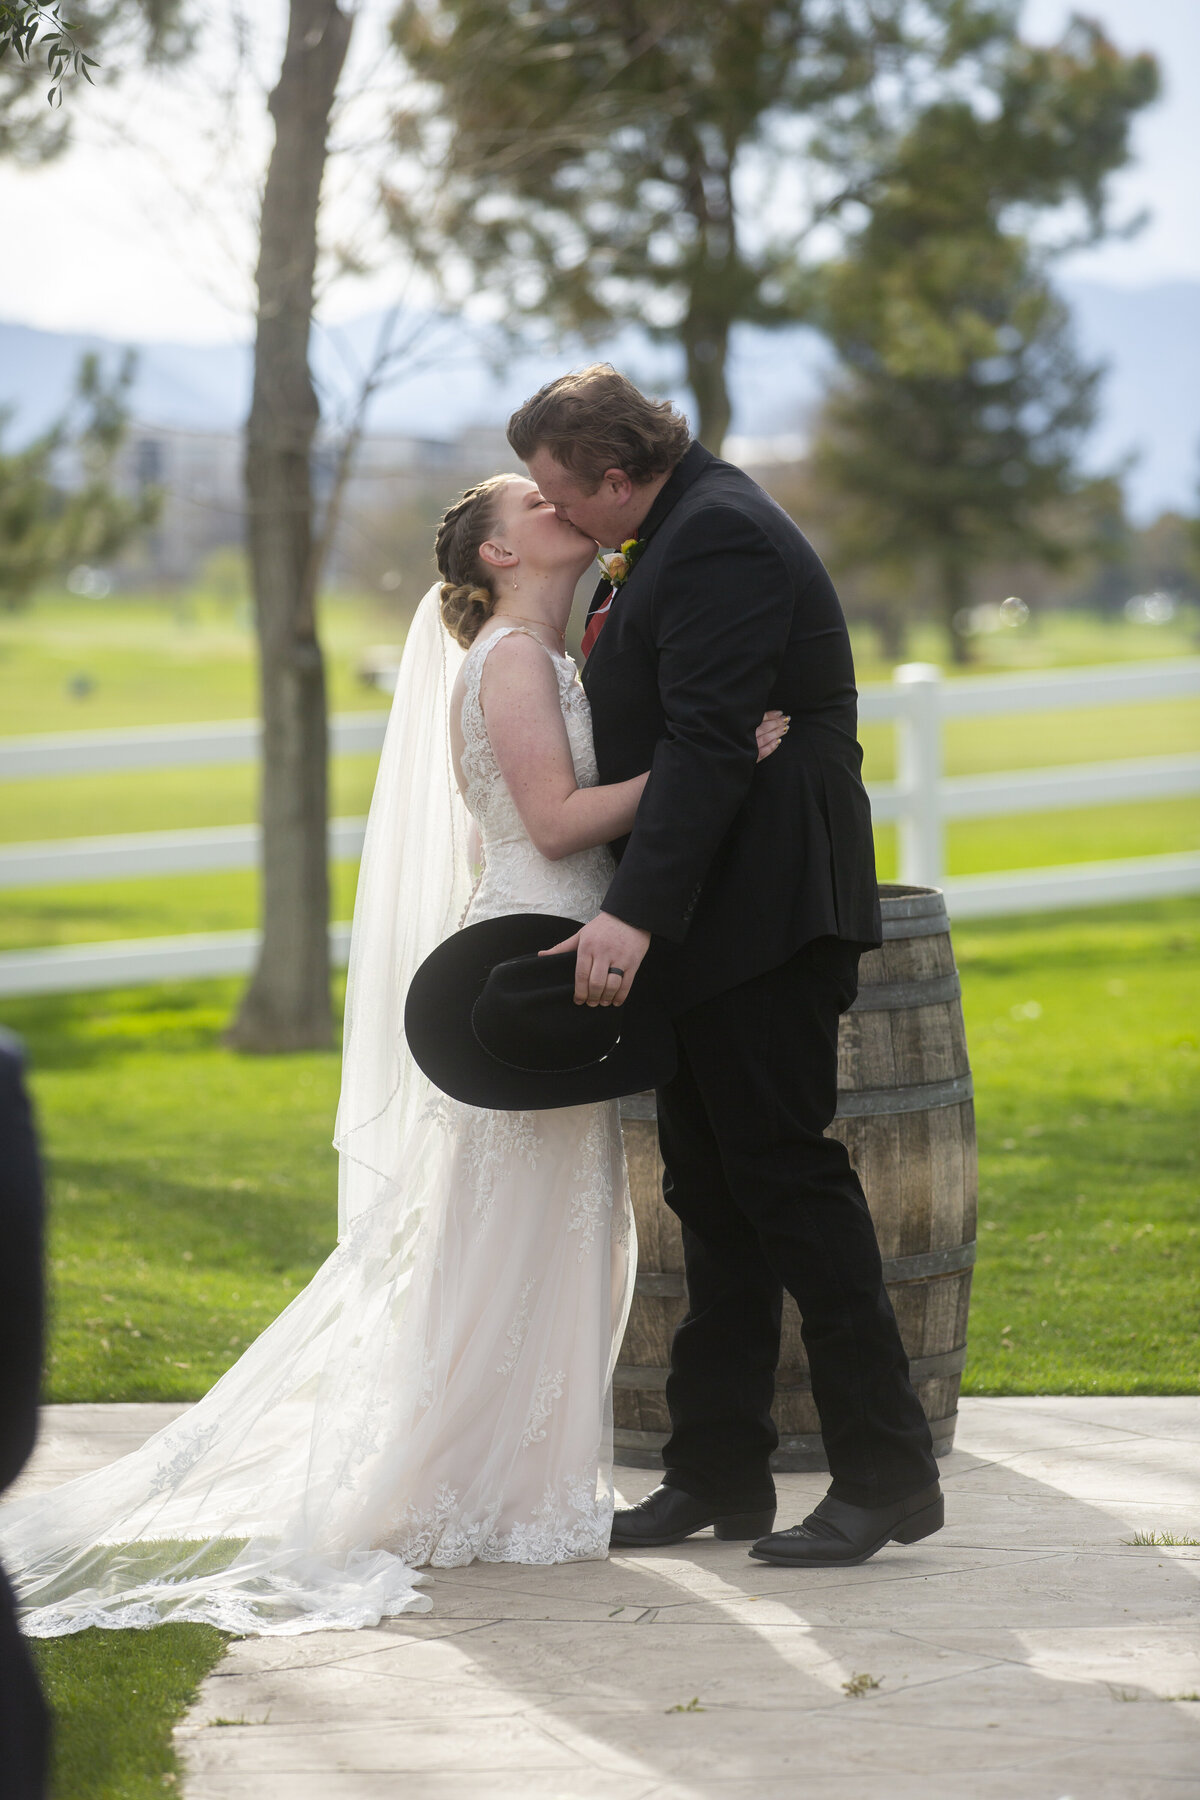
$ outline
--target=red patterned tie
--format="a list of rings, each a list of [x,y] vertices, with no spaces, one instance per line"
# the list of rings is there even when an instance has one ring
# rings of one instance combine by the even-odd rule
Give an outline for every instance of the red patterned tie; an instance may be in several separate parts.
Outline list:
[[[585,659],[589,656],[608,615],[609,610],[617,592],[617,587],[614,583],[606,600],[593,614],[587,626],[582,641],[582,651]]]

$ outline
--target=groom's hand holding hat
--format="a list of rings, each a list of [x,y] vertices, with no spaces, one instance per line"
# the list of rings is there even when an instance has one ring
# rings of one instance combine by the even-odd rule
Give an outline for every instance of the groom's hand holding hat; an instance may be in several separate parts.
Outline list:
[[[576,954],[575,1000],[577,1004],[621,1006],[628,997],[633,981],[650,946],[651,934],[601,910],[597,916],[574,935],[540,954],[551,955],[574,950]]]
[[[626,1011],[576,1006],[576,953],[552,953],[554,942],[574,942],[590,929],[565,916],[513,914],[476,922],[453,933],[425,959],[411,981],[405,1003],[405,1033],[412,1056],[433,1083],[455,1099],[494,1110],[539,1110],[604,1101],[666,1083],[675,1073],[677,1052],[672,1024],[645,977]]]

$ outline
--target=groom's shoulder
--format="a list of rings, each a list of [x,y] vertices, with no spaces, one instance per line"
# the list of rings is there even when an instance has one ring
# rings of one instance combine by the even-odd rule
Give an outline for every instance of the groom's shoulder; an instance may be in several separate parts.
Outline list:
[[[793,520],[759,483],[735,464],[713,457],[683,497],[675,512],[676,529],[707,514],[711,515],[710,523],[719,533],[723,517],[732,531],[748,525],[762,532],[787,559],[813,553],[803,534]]]

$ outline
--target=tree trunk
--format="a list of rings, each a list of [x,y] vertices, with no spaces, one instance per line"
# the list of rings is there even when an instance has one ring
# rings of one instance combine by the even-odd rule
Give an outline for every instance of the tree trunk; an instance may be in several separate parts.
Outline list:
[[[690,265],[687,310],[679,329],[686,357],[687,377],[698,411],[698,440],[719,457],[732,418],[727,376],[730,328],[737,309],[730,297],[738,292],[739,263],[733,185],[733,159],[727,148],[724,156],[703,140],[691,123],[680,123],[678,147],[687,163],[682,198],[696,230],[696,247]]]
[[[729,322],[691,314],[683,323],[682,332],[687,364],[687,379],[696,403],[698,418],[698,439],[713,453],[720,455],[731,417],[731,407],[726,372],[728,354]]]
[[[897,665],[905,659],[908,633],[907,622],[898,605],[891,602],[881,602],[866,615],[876,630],[880,654],[883,660]]]
[[[277,130],[262,203],[253,397],[246,435],[248,534],[259,643],[263,744],[261,782],[263,939],[258,964],[227,1039],[239,1048],[260,1051],[326,1047],[333,1037],[329,990],[327,824],[327,727],[324,667],[317,633],[310,453],[319,413],[308,364],[320,192],[327,153],[329,117],[349,42],[353,19],[332,0],[291,0],[288,36],[280,77],[268,104]]]
[[[938,565],[940,582],[942,610],[953,662],[958,665],[968,665],[972,660],[972,649],[970,637],[964,626],[962,615],[970,603],[970,582],[966,567],[956,556],[943,557]]]

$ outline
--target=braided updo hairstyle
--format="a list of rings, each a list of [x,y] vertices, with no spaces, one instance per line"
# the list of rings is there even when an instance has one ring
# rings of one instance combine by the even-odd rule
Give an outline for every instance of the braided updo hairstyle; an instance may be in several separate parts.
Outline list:
[[[435,541],[436,564],[443,577],[440,598],[441,617],[448,631],[462,647],[468,648],[495,608],[497,598],[492,570],[480,558],[479,549],[495,529],[499,498],[505,486],[517,477],[502,473],[488,478],[467,489],[446,511],[439,524]]]

